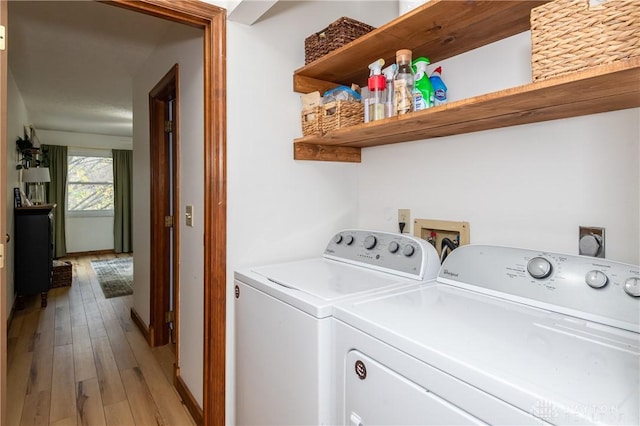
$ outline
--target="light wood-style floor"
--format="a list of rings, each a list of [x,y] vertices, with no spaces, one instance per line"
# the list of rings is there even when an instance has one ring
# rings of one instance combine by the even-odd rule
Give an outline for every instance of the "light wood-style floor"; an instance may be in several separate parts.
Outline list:
[[[15,312],[8,336],[7,406],[9,426],[64,425],[195,425],[172,385],[172,372],[173,354],[169,346],[151,349],[129,316],[134,296],[128,296],[105,299],[90,263],[92,259],[114,257],[102,255],[64,259],[73,262],[73,286],[53,289],[49,292],[47,308],[40,309],[40,296],[25,299],[25,309]]]

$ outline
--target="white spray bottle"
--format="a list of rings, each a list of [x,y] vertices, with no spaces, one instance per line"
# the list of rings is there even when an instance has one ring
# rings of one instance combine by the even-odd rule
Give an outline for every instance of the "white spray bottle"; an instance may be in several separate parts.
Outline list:
[[[395,115],[394,90],[393,84],[395,76],[397,69],[397,64],[393,63],[381,71],[385,77],[386,83],[385,115],[385,117],[390,117]]]
[[[383,59],[379,59],[369,65],[370,72],[370,76],[368,80],[369,97],[368,106],[368,117],[369,121],[373,121],[385,118],[386,83],[385,78],[381,73],[381,69],[385,62]]]

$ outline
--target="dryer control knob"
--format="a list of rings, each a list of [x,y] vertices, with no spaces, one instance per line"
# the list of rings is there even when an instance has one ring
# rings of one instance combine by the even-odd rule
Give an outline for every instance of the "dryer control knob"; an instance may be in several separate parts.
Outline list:
[[[351,245],[354,241],[354,237],[351,235],[347,235],[345,238],[345,244],[347,245]]]
[[[527,267],[528,272],[533,278],[538,279],[542,279],[547,278],[551,274],[552,270],[552,266],[550,262],[546,259],[542,257],[534,257],[528,262]]]
[[[389,243],[388,248],[389,252],[392,253],[396,253],[399,249],[399,245],[397,242],[393,241]]]
[[[608,279],[607,275],[600,271],[596,270],[590,270],[585,276],[585,281],[590,287],[595,288],[600,288],[604,287],[607,283]]]
[[[640,297],[640,278],[634,277],[627,279],[624,284],[624,289],[627,294],[633,297]]]
[[[364,247],[369,250],[372,249],[376,246],[377,242],[376,236],[370,235],[366,237],[364,241]]]
[[[415,250],[414,246],[410,245],[406,245],[403,250],[403,254],[408,257],[412,256],[415,252]]]
[[[342,242],[343,238],[344,237],[340,234],[336,234],[333,239],[336,244],[340,244]]]

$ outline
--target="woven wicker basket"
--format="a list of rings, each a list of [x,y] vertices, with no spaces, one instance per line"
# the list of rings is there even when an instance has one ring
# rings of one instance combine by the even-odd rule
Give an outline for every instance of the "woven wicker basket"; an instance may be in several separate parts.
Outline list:
[[[328,27],[319,32],[313,34],[305,39],[305,65],[329,53],[366,34],[376,28],[369,25],[347,17],[342,17],[329,25]]]
[[[531,12],[532,62],[533,81],[541,80],[590,67],[609,63],[634,57],[640,56],[640,5],[637,0],[608,0],[601,4],[593,6],[589,6],[589,0],[556,0],[535,8]]]
[[[322,122],[322,133],[324,134],[330,131],[359,124],[364,122],[364,107],[361,102],[353,101],[335,101],[323,105]]]
[[[67,286],[71,286],[72,280],[72,265],[70,262],[66,262],[55,260],[53,262],[53,267],[52,288]]]
[[[322,135],[322,126],[323,110],[321,106],[307,109],[302,111],[301,115],[301,119],[302,131],[303,136],[316,135]]]

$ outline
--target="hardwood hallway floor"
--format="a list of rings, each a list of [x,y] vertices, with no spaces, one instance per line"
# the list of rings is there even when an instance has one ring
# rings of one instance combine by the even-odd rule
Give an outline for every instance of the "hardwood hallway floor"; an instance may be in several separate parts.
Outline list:
[[[26,299],[24,310],[16,311],[8,335],[7,407],[8,411],[7,422],[8,426],[63,425],[191,425],[195,424],[171,383],[171,356],[169,347],[151,349],[130,318],[133,295],[105,299],[90,263],[92,259],[114,257],[110,256],[88,256],[65,259],[73,263],[73,286],[53,289],[49,292],[48,307],[41,309],[39,296]]]

